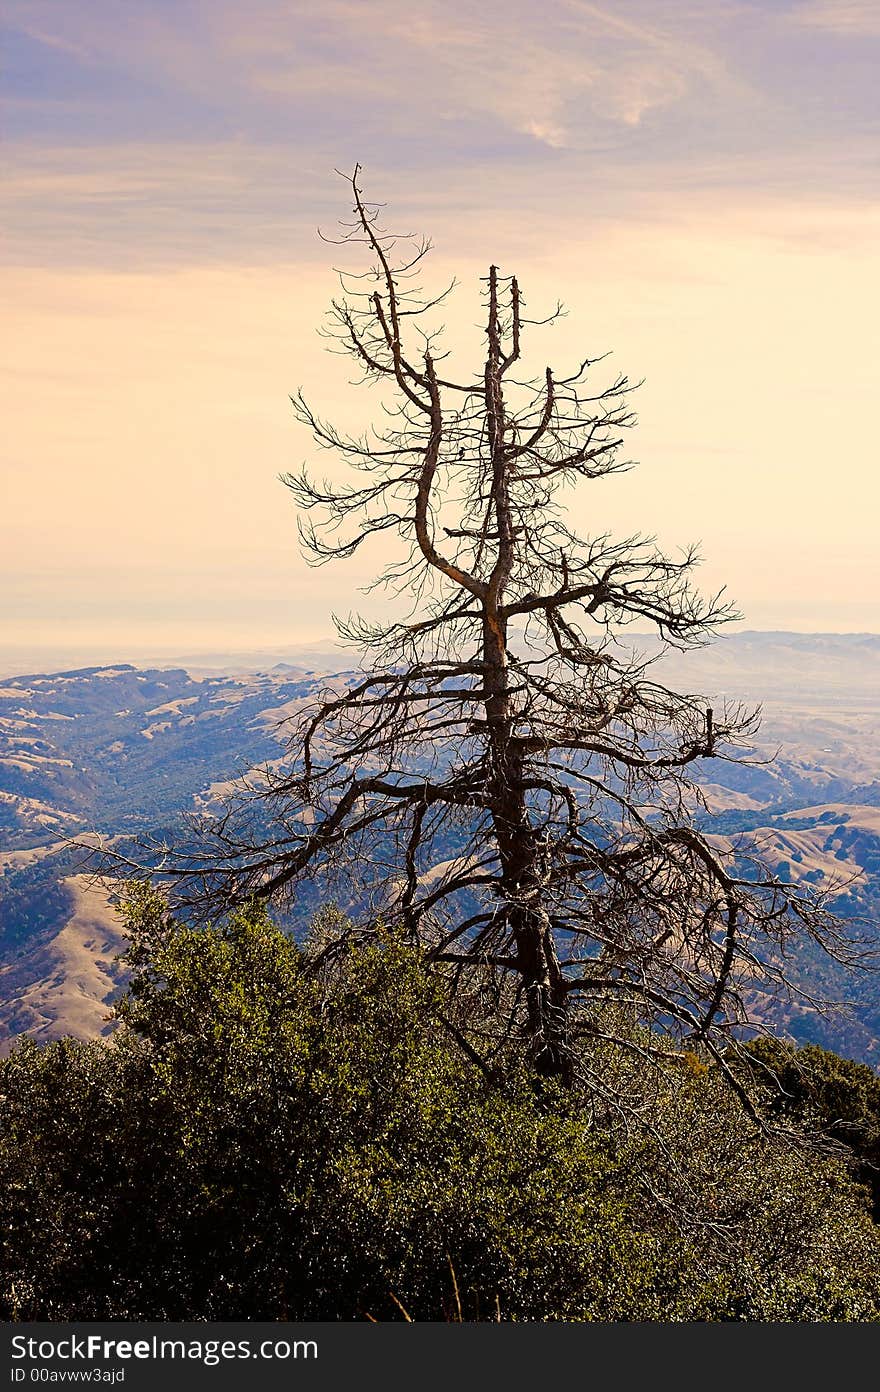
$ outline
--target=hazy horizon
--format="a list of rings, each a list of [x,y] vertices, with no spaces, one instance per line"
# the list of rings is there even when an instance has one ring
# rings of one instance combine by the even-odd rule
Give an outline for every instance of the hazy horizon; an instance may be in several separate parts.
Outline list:
[[[321,663],[338,653],[338,670],[357,665],[357,653],[330,633],[310,640],[288,640],[239,646],[184,644],[167,647],[137,644],[96,646],[70,645],[9,645],[0,643],[0,679],[32,674],[47,674],[93,667],[111,667],[128,663],[137,667],[163,667],[177,665],[205,670],[231,668],[254,669],[263,664],[286,663],[308,666],[311,660]],[[735,639],[821,640],[830,639],[874,640],[880,645],[880,632],[850,632],[755,629],[739,626],[716,635],[700,648],[693,650],[695,655]],[[654,637],[646,630],[630,630],[620,634],[624,641],[637,643]]]

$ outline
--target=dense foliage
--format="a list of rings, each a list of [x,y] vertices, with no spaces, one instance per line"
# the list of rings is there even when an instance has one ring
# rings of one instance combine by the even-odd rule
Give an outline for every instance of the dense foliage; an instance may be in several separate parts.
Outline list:
[[[752,1055],[770,1073],[763,1075],[769,1112],[815,1127],[823,1134],[842,1143],[851,1155],[857,1178],[871,1190],[875,1220],[880,1218],[880,1077],[866,1065],[849,1060],[811,1044],[798,1049],[775,1038],[762,1038],[751,1046]]]
[[[872,1320],[880,1317],[880,1241],[867,1211],[868,1198],[839,1159],[771,1138],[750,1121],[712,1065],[691,1053],[646,1069],[636,1052],[589,1046],[594,1087],[565,1093],[512,1062],[490,1080],[462,1053],[444,981],[426,971],[422,957],[388,933],[366,946],[341,947],[330,966],[315,971],[315,944],[301,949],[256,907],[200,930],[168,920],[160,901],[141,891],[130,908],[132,982],[119,1008],[121,1026],[108,1043],[21,1044],[0,1066],[0,1296],[4,1317],[15,1319],[394,1319],[611,1320]],[[627,1127],[600,1101],[605,1092],[630,1099]]]

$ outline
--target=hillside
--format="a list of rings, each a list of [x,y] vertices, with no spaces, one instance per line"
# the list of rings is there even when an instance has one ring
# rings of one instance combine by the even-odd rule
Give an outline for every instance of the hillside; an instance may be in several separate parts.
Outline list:
[[[3,1027],[0,1042],[26,1032],[39,1040],[55,1039],[61,1030],[80,1038],[94,1037],[108,1032],[107,1012],[123,977],[116,958],[125,945],[122,931],[106,890],[84,874],[66,877],[61,883],[67,898],[66,910],[69,915],[60,930],[21,953],[0,970],[0,998],[3,1002]]]
[[[283,752],[283,721],[328,678],[289,654],[269,671],[197,675],[182,667],[141,670],[129,664],[5,678],[0,688],[0,1043],[24,1031],[49,1039],[67,1031],[83,1036],[100,1033],[119,976],[112,960],[121,942],[107,892],[88,879],[82,851],[72,850],[68,841],[173,831],[179,835],[188,814],[217,805],[235,777],[249,767],[276,760]],[[726,841],[753,840],[783,878],[833,889],[837,909],[880,925],[880,730],[876,716],[880,683],[880,639],[874,636],[742,634],[688,657],[674,655],[664,661],[663,676],[682,689],[705,691],[716,702],[763,699],[762,734],[746,766],[713,759],[698,770],[705,806],[695,812],[707,832]],[[852,977],[805,950],[801,967],[804,979],[851,1003],[851,1015],[825,1018],[803,1005],[775,1011],[772,1022],[801,1040],[815,1040],[872,1063],[880,1063],[880,981],[871,976]]]
[[[128,664],[5,679],[0,687],[0,977],[0,1041],[25,1029],[47,1037],[69,1030],[75,1034],[94,1033],[116,979],[109,962],[121,944],[107,894],[96,885],[85,885],[85,853],[70,846],[70,837],[92,842],[166,828],[179,830],[184,816],[216,799],[224,784],[247,768],[278,757],[281,751],[277,721],[313,689],[317,674],[288,666],[277,672],[196,679],[183,669],[141,671]],[[91,951],[105,965],[83,977],[80,991],[61,989],[64,981]],[[78,934],[84,897],[109,946]]]

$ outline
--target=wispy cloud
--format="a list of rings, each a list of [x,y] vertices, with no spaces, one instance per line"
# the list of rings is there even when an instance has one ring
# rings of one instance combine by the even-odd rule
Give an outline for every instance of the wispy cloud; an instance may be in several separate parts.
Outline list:
[[[809,73],[808,103],[791,44],[791,16],[802,34],[812,26],[835,26],[842,32],[868,32],[877,19],[877,6],[849,0],[809,0],[790,11],[733,0],[632,1],[624,7],[570,0],[539,8],[530,0],[425,0],[415,7],[407,0],[323,0],[255,0],[244,9],[236,0],[127,0],[122,24],[117,0],[7,0],[6,24],[69,62],[62,94],[79,96],[79,121],[56,118],[56,131],[78,145],[151,144],[162,137],[169,146],[287,145],[292,163],[330,164],[356,153],[391,168],[417,169],[429,178],[446,166],[467,169],[581,154],[593,180],[618,163],[638,172],[654,159],[688,165],[765,153],[768,138],[781,163],[823,130],[822,84],[828,84],[827,110],[838,114],[857,103],[858,93],[848,88],[845,104],[834,96],[835,72]],[[52,107],[61,95],[56,72],[39,92],[30,65],[27,83],[6,82],[13,138],[46,143]],[[46,106],[38,119],[34,95],[45,97]]]
[[[793,17],[797,23],[843,36],[860,37],[880,37],[880,2],[876,0],[808,0],[793,11]]]
[[[332,125],[341,117],[362,122],[404,110],[413,129],[421,122],[452,122],[488,116],[504,128],[552,146],[577,145],[595,121],[631,126],[692,96],[743,94],[747,84],[729,71],[716,30],[717,2],[703,7],[701,24],[644,0],[628,8],[627,17],[583,0],[563,0],[549,9],[524,0],[475,6],[468,0],[426,0],[416,8],[406,0],[328,0],[319,8],[309,0],[256,0],[245,9],[230,0],[215,0],[209,8],[184,0],[172,6],[151,0],[129,0],[123,26],[110,0],[9,0],[6,22],[23,34],[84,61],[175,84],[178,96],[216,102],[218,93],[239,106],[247,124],[249,99],[301,108],[304,98]]]
[[[490,4],[479,8],[461,0],[431,1],[416,10],[404,0],[381,0],[367,7],[353,0],[331,0],[322,7],[320,25],[310,24],[300,5],[277,5],[264,8],[253,25],[250,16],[223,10],[219,31],[228,45],[247,54],[249,76],[259,89],[290,92],[300,82],[339,92],[349,89],[389,103],[415,102],[414,111],[438,112],[447,119],[475,112],[489,113],[506,127],[555,147],[577,143],[585,127],[595,120],[634,126],[648,113],[677,103],[696,81],[742,95],[744,83],[733,80],[723,59],[708,46],[697,43],[672,20],[664,29],[623,19],[597,5],[566,0],[549,12],[523,0],[511,0],[502,11]],[[328,67],[327,48],[336,54]],[[340,63],[339,49],[348,56]]]
[[[686,225],[713,220],[754,229],[755,235],[793,242],[811,238],[828,245],[874,233],[877,209],[872,176],[877,147],[871,138],[849,140],[845,151],[833,139],[788,153],[781,164],[775,152],[731,157],[720,163],[707,155],[685,162],[647,152],[640,160],[619,158],[615,149],[592,151],[584,178],[585,153],[560,144],[539,162],[527,163],[516,148],[503,150],[484,163],[458,163],[448,152],[434,151],[428,164],[419,150],[370,158],[359,139],[302,152],[285,145],[245,141],[36,146],[32,143],[7,143],[3,187],[7,226],[2,259],[16,265],[132,269],[198,265],[325,263],[327,250],[316,237],[316,227],[332,228],[349,203],[345,187],[332,171],[361,155],[366,165],[366,190],[390,202],[389,221],[394,227],[400,218],[466,257],[493,254],[541,259],[563,243],[587,240],[603,225]],[[539,132],[547,148],[556,140],[552,128]]]
[[[91,57],[89,49],[80,43],[75,42],[59,34],[48,32],[26,22],[20,22],[17,27],[22,34],[36,43],[51,49],[55,49],[73,56],[82,61],[90,61]]]

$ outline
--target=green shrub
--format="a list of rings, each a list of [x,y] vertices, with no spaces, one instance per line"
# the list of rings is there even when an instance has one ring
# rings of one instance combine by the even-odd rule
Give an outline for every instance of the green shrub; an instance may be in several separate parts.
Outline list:
[[[716,1072],[694,1056],[673,1057],[663,1070],[647,1070],[633,1052],[594,1047],[586,1058],[594,1084],[565,1094],[515,1067],[491,1082],[462,1052],[447,1024],[448,992],[415,951],[390,934],[368,947],[341,947],[332,971],[307,971],[303,952],[257,908],[233,914],[225,924],[200,930],[171,922],[158,899],[141,892],[130,905],[132,983],[118,1010],[121,1026],[108,1043],[23,1044],[0,1065],[0,1221],[4,1237],[0,1268],[3,1313],[11,1319],[391,1319],[608,1320],[875,1319],[880,1308],[880,1248],[860,1190],[838,1162],[774,1143],[748,1120]],[[617,1093],[642,1109],[651,1125],[622,1127],[598,1102]]]

